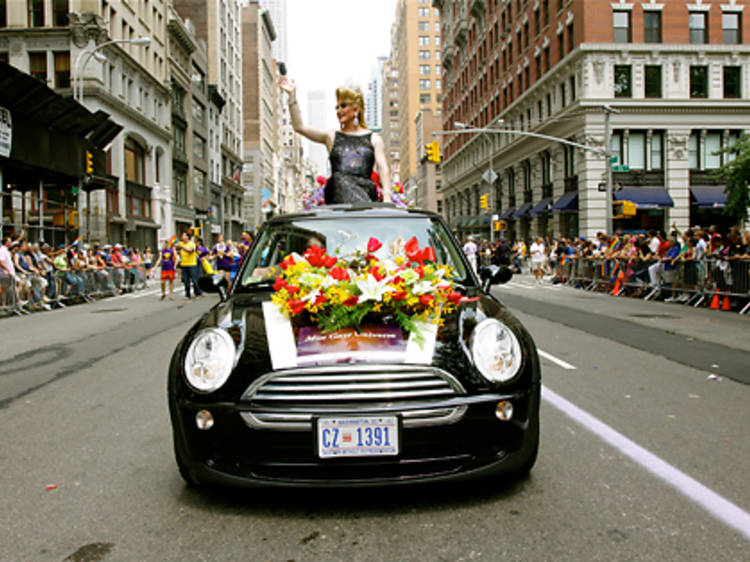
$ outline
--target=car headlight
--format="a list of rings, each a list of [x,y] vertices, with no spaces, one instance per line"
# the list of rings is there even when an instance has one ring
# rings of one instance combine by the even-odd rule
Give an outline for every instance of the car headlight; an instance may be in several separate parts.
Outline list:
[[[231,337],[226,331],[215,328],[210,328],[198,332],[187,350],[184,367],[185,376],[191,387],[200,392],[213,392],[219,388],[225,383],[232,371],[235,361],[235,345]]]
[[[507,382],[517,374],[522,364],[522,352],[517,338],[506,325],[496,319],[486,319],[477,325],[472,335],[470,344],[474,363],[484,377],[493,382]]]

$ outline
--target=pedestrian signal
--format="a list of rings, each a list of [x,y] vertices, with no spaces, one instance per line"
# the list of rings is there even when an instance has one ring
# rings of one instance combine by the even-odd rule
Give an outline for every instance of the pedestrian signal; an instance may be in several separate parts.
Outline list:
[[[440,147],[437,141],[433,141],[426,145],[426,152],[428,161],[438,163],[441,161]]]
[[[496,232],[505,231],[506,227],[505,221],[497,220],[498,221],[493,221],[493,230]]]
[[[636,215],[637,209],[637,204],[628,200],[619,201],[613,202],[613,218],[617,219],[626,218],[630,218]]]
[[[93,155],[90,151],[87,150],[85,154],[86,154],[86,159],[85,166],[86,174],[93,174],[94,170]]]
[[[490,209],[489,208],[489,194],[485,194],[480,197],[480,208],[486,210]]]

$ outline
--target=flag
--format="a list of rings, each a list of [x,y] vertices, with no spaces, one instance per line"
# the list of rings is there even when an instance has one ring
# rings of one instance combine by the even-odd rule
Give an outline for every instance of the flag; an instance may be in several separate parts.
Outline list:
[[[176,235],[172,235],[169,240],[168,245],[170,248],[173,247],[177,239],[177,237]]]
[[[619,237],[615,236],[612,240],[611,245],[610,243],[609,249],[610,251],[614,251],[618,249],[620,244],[620,240]]]
[[[80,244],[82,240],[82,237],[80,236],[73,241],[71,245],[74,246],[76,246]]]

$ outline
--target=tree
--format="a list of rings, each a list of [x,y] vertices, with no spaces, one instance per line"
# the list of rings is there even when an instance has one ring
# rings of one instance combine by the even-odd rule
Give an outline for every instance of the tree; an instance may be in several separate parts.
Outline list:
[[[748,207],[750,207],[750,188],[747,183],[750,178],[750,136],[744,135],[734,144],[724,148],[719,152],[731,156],[731,160],[725,156],[725,164],[715,172],[715,177],[724,181],[726,186],[724,191],[727,195],[727,200],[723,212],[739,224],[748,220]]]

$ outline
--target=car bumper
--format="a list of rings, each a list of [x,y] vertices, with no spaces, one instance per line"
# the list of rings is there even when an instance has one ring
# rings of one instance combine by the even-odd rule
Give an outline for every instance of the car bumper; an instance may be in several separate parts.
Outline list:
[[[225,403],[217,404],[171,399],[175,446],[180,462],[194,480],[202,484],[247,487],[286,486],[327,487],[372,486],[480,478],[511,473],[529,468],[537,454],[539,424],[539,386],[521,392],[508,394],[487,394],[457,397],[445,402],[445,406],[465,406],[461,418],[448,424],[422,427],[402,427],[399,455],[391,457],[372,457],[321,459],[315,453],[315,434],[312,430],[284,431],[254,428],[246,422],[248,405]],[[195,414],[205,408],[212,413],[215,423],[210,430],[198,430],[195,421]],[[499,401],[511,401],[515,413],[510,421],[500,421],[494,412]],[[362,415],[402,414],[386,408],[361,411]],[[425,404],[414,404],[412,408],[422,408]],[[332,411],[325,415],[337,415]]]

